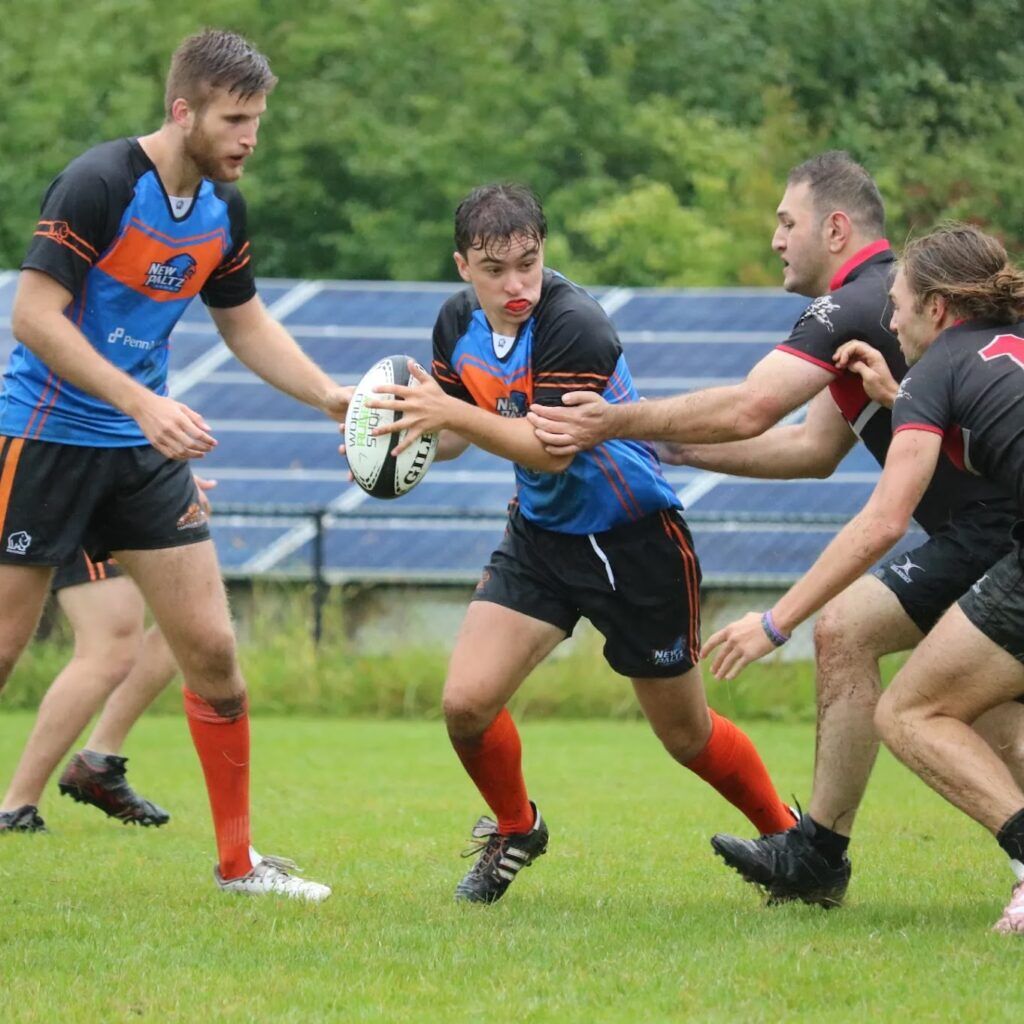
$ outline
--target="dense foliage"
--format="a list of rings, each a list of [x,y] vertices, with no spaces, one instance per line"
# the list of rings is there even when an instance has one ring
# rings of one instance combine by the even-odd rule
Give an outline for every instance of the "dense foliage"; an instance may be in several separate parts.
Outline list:
[[[247,33],[269,56],[281,80],[263,125],[260,148],[245,179],[262,275],[415,279],[451,278],[450,211],[467,189],[487,179],[518,179],[532,184],[545,200],[552,228],[549,262],[585,281],[636,285],[776,284],[779,269],[767,245],[787,168],[823,148],[847,147],[875,173],[887,199],[894,242],[946,215],[970,217],[1000,233],[1014,251],[1024,244],[1024,167],[1014,156],[1024,132],[1024,41],[1019,0],[634,0],[518,0],[467,4],[437,0],[209,0],[200,23],[193,5],[136,4],[130,0],[88,0],[72,8],[53,0],[6,6],[0,42],[0,266],[17,266],[47,181],[73,155],[103,138],[152,130],[162,118],[162,81],[168,56],[180,37],[206,23]]]

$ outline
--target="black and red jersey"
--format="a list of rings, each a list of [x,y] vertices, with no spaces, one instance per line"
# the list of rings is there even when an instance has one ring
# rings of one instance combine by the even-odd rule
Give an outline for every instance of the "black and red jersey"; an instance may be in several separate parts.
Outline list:
[[[892,411],[867,397],[860,377],[852,372],[835,368],[833,357],[840,345],[852,340],[865,341],[881,353],[895,381],[903,380],[908,368],[895,335],[889,329],[892,311],[888,293],[896,259],[890,245],[883,238],[860,250],[833,276],[828,294],[815,298],[797,321],[788,339],[776,348],[826,369],[835,376],[829,387],[832,398],[855,434],[861,439],[879,465],[884,465],[893,432]],[[914,512],[914,519],[931,535],[972,503],[1006,504],[1008,517],[1014,514],[1015,505],[1009,491],[967,473],[948,459],[941,459],[932,482]]]
[[[894,431],[923,430],[942,435],[945,455],[964,470],[1001,486],[1014,495],[1020,512],[1024,515],[1024,321],[1009,326],[973,321],[945,329],[903,379],[893,412]]]

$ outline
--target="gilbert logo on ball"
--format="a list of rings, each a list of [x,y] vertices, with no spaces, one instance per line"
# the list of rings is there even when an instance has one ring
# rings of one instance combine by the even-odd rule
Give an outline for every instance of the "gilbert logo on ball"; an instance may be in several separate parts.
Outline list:
[[[412,489],[425,475],[436,454],[438,439],[437,434],[424,434],[397,457],[390,453],[405,437],[405,431],[377,436],[373,434],[375,428],[401,420],[401,402],[396,402],[396,410],[368,408],[366,402],[374,397],[374,387],[392,384],[413,387],[417,385],[417,380],[408,373],[409,356],[393,355],[380,360],[364,375],[357,385],[345,421],[345,442],[347,459],[355,481],[371,496],[386,499],[398,497]]]

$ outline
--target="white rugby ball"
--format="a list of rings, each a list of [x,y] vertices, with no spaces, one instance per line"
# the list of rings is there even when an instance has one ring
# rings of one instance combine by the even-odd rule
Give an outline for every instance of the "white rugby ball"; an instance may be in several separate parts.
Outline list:
[[[438,435],[434,433],[422,435],[396,458],[390,453],[405,437],[405,431],[374,436],[373,429],[401,419],[400,401],[397,410],[367,408],[366,401],[375,397],[374,387],[392,384],[414,386],[419,382],[408,371],[409,356],[395,355],[380,360],[363,376],[357,385],[346,416],[345,425],[345,445],[348,462],[354,478],[361,488],[373,497],[388,499],[398,497],[408,492],[421,480],[434,460],[438,445]]]

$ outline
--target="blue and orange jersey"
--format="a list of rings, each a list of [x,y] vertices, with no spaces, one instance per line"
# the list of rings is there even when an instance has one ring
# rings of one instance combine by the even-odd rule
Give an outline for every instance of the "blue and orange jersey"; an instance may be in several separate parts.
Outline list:
[[[597,301],[586,291],[555,272],[545,270],[540,300],[532,316],[521,326],[514,340],[494,333],[471,288],[453,295],[440,310],[433,335],[433,374],[446,393],[505,417],[523,417],[532,403],[558,405],[566,392],[590,390],[615,403],[639,400],[615,328]],[[568,534],[591,534],[636,521],[662,509],[681,507],[678,498],[663,476],[657,455],[648,443],[613,439],[577,455],[565,473],[539,473],[515,464],[518,502],[523,515],[538,527]]]
[[[104,357],[157,394],[167,394],[168,337],[190,301],[197,293],[210,306],[230,308],[255,296],[255,283],[249,252],[244,201],[235,187],[202,179],[181,216],[176,216],[155,168],[136,139],[121,139],[95,146],[71,162],[47,189],[39,221],[22,267],[47,273],[73,295],[65,314]],[[95,447],[124,447],[148,443],[134,419],[60,378],[25,346],[18,345],[11,354],[0,399],[0,434]]]

